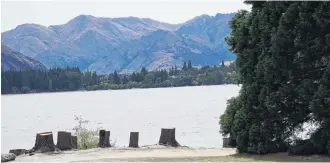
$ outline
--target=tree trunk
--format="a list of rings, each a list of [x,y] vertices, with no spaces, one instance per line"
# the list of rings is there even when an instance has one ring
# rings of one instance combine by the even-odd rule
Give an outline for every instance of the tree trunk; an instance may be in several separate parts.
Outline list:
[[[36,138],[35,145],[32,150],[32,151],[36,152],[40,152],[42,153],[46,152],[55,151],[55,145],[53,140],[53,136],[52,132],[45,132],[43,133],[37,133]]]
[[[232,148],[230,144],[230,138],[223,138],[223,148]]]
[[[159,140],[159,144],[162,145],[170,146],[175,147],[180,146],[180,144],[176,141],[175,134],[175,128],[167,129],[162,128],[161,131],[161,135]]]
[[[99,147],[104,147],[102,148],[107,147],[111,147],[110,142],[110,131],[102,130],[100,130],[99,135]]]
[[[129,147],[138,148],[139,146],[138,147],[139,132],[130,132],[130,136]]]
[[[73,144],[73,149],[77,149],[78,147],[77,140],[77,136],[71,136],[72,146]]]
[[[73,148],[73,142],[72,144],[71,134],[70,132],[60,131],[58,133],[57,139],[57,143],[56,147],[61,150],[69,150]]]
[[[169,129],[162,128],[161,131],[160,139],[159,140],[159,144],[165,144],[166,142],[166,138],[168,137]]]

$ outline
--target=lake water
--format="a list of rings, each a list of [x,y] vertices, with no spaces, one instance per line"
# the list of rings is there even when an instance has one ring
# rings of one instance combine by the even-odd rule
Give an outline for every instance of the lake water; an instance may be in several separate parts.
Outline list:
[[[230,98],[238,95],[240,87],[236,85],[223,85],[219,86],[209,86],[168,88],[140,89],[105,91],[81,92],[51,93],[47,93],[23,95],[5,95],[1,96],[1,125],[2,129],[1,138],[2,141],[1,148],[3,152],[16,148],[33,148],[36,133],[50,131],[54,132],[54,140],[56,144],[56,132],[63,130],[70,131],[78,124],[74,119],[75,115],[80,116],[89,121],[88,127],[93,129],[102,128],[111,131],[110,140],[116,141],[116,145],[121,147],[128,146],[129,140],[129,132],[137,131],[140,132],[139,139],[139,145],[149,145],[158,143],[161,128],[172,127],[176,127],[176,138],[179,143],[190,147],[213,147],[218,148],[222,147],[222,138],[219,132],[219,116],[224,112],[226,105],[226,101]]]

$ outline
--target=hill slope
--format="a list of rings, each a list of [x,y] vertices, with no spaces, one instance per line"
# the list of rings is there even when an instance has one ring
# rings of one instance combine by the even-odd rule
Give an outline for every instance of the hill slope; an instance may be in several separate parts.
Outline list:
[[[1,44],[1,70],[14,70],[33,69],[41,69],[43,70],[47,68],[43,65],[43,64],[36,60],[26,56],[21,53],[14,51],[5,45],[3,44]]]
[[[234,56],[229,51],[224,39],[230,32],[228,25],[228,21],[232,18],[234,14],[218,14],[215,16],[204,15],[197,17],[182,24],[171,24],[159,22],[151,19],[131,17],[123,18],[100,18],[87,15],[81,15],[71,20],[66,24],[47,27],[33,24],[27,24],[21,25],[10,31],[2,33],[2,41],[10,47],[38,60],[50,67],[78,66],[81,70],[94,70],[100,73],[108,73],[116,70],[120,72],[129,72],[138,70],[143,66],[149,69],[168,68],[174,65],[182,64],[183,61],[192,60],[193,64],[200,65],[218,64],[223,60],[233,60]]]

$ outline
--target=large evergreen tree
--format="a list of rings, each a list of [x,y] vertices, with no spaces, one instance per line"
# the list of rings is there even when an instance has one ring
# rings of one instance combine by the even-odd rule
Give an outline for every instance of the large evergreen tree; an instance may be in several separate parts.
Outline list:
[[[234,101],[229,102],[225,114],[221,116],[221,131],[224,135],[229,134],[240,152],[246,152],[260,154],[274,152],[285,151],[290,146],[294,147],[291,141],[292,137],[298,129],[302,129],[303,124],[321,120],[315,118],[316,112],[310,109],[317,96],[320,85],[321,77],[326,78],[325,72],[326,67],[329,63],[330,17],[329,13],[330,9],[329,2],[260,2],[246,1],[253,6],[251,12],[243,11],[239,11],[230,23],[232,31],[226,42],[231,46],[231,51],[237,55],[236,65],[238,66],[240,80],[242,87],[239,97]],[[295,154],[299,154],[299,151],[304,151],[308,150],[315,153],[325,153],[326,145],[321,146],[312,138],[312,145],[303,150],[290,150]],[[330,131],[321,126],[314,135],[327,135]],[[319,150],[314,150],[316,145]],[[313,107],[318,110],[322,108]],[[238,103],[240,107],[235,107]],[[326,142],[330,139],[323,140]]]

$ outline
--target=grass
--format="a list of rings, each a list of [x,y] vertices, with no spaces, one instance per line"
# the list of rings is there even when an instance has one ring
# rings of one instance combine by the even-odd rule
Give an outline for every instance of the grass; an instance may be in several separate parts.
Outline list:
[[[241,154],[237,154],[228,156],[210,157],[197,159],[194,161],[209,162],[330,162],[330,157],[328,156],[313,155],[311,156],[291,156],[286,153],[277,153],[275,154],[259,155]]]
[[[227,156],[223,156],[201,157],[148,157],[136,158],[132,157],[126,158],[104,158],[92,160],[83,161],[86,162],[330,162],[330,157],[324,156],[315,155],[313,156],[290,156],[285,153],[276,153],[278,154],[258,155],[238,154]]]

